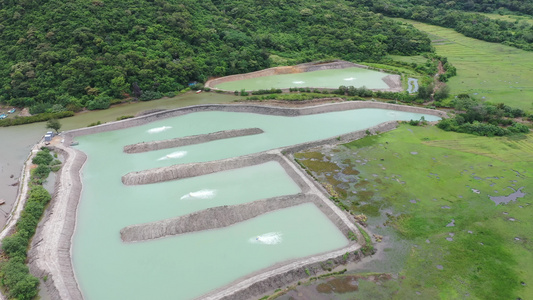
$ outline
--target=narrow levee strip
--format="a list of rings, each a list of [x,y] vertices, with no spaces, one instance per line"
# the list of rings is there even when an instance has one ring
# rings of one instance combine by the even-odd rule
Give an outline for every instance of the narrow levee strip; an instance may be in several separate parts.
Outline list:
[[[28,254],[29,265],[31,272],[39,277],[48,277],[45,283],[52,299],[60,299],[79,300],[83,299],[72,265],[71,256],[71,246],[72,238],[76,225],[76,214],[82,188],[80,171],[87,158],[85,154],[77,150],[59,144],[52,149],[61,153],[65,158],[65,162],[60,171],[50,207],[46,210],[45,221],[38,227],[32,242],[31,248]]]
[[[137,185],[148,184],[194,177],[235,169],[256,165],[272,161],[277,161],[296,182],[305,194],[307,186],[301,182],[288,165],[286,161],[279,155],[279,151],[267,151],[248,155],[220,160],[214,161],[195,163],[182,164],[128,173],[122,177],[122,182],[126,185]]]
[[[376,108],[435,115],[443,118],[447,117],[446,112],[424,108],[387,103],[368,101],[350,101],[341,103],[325,104],[302,108],[284,108],[269,106],[234,104],[213,104],[199,105],[158,112],[148,115],[119,121],[86,128],[68,131],[64,135],[65,140],[64,144],[69,145],[75,137],[97,133],[122,129],[146,124],[163,119],[184,115],[197,112],[213,111],[236,112],[241,112],[291,117],[305,115],[310,115],[331,112],[341,111],[365,108]]]
[[[364,256],[360,250],[361,246],[356,243],[351,243],[350,245],[341,249],[326,253],[309,257],[270,267],[262,271],[248,276],[233,283],[197,298],[204,300],[236,300],[257,299],[259,295],[263,294],[268,291],[270,291],[293,284],[298,281],[324,272],[323,263],[328,262],[329,267],[334,267],[348,263],[360,261]]]
[[[260,134],[265,132],[259,128],[245,128],[247,129],[225,130],[212,133],[176,138],[172,139],[140,143],[124,146],[124,153],[138,153],[184,146],[199,144],[217,140]]]
[[[194,232],[225,227],[254,218],[263,214],[277,210],[294,206],[308,202],[316,202],[320,201],[316,195],[307,194],[292,195],[269,198],[247,203],[237,205],[213,207],[186,215],[164,220],[143,224],[138,224],[125,227],[120,232],[122,241],[127,242],[134,242],[160,238],[167,236],[177,235]]]

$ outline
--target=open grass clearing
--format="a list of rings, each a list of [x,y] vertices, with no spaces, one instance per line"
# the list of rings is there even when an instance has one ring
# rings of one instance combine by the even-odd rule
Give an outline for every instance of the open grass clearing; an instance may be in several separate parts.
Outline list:
[[[529,25],[533,25],[533,18],[529,16],[508,15],[504,15],[485,13],[480,13],[480,14],[489,18],[492,19],[510,22],[516,23],[514,22],[523,23]]]
[[[428,59],[425,57],[420,55],[414,56],[407,56],[393,55],[389,55],[390,58],[394,60],[403,62],[410,63],[424,64],[426,63]]]
[[[466,93],[475,97],[495,103],[502,102],[510,106],[521,108],[529,112],[533,111],[533,67],[533,53],[496,43],[491,43],[467,37],[451,29],[441,27],[403,19],[398,20],[412,24],[418,29],[429,34],[438,55],[445,56],[457,69],[457,76],[450,78],[449,83],[453,94]]]
[[[504,162],[514,163],[521,162],[533,162],[533,135],[517,135],[519,136],[501,137],[493,137],[493,143],[487,143],[485,137],[477,137],[448,140],[439,140],[422,142],[427,145],[451,149],[485,156]]]
[[[378,259],[359,267],[364,272],[391,272],[396,283],[380,287],[397,299],[456,299],[460,298],[479,299],[526,299],[533,294],[533,283],[529,283],[533,275],[533,245],[530,232],[533,225],[531,194],[533,181],[529,172],[533,167],[533,161],[508,158],[506,154],[516,144],[526,144],[515,151],[525,156],[532,156],[531,137],[487,138],[442,131],[434,127],[416,127],[402,125],[397,130],[363,139],[331,149],[322,149],[325,158],[339,166],[339,171],[326,177],[321,170],[310,170],[320,180],[332,176],[343,186],[347,196],[343,200],[355,214],[368,213],[368,222],[371,232],[384,236],[384,249],[376,254]],[[497,206],[489,197],[508,195],[521,187],[526,196]],[[342,175],[345,168],[355,168],[360,174],[347,176]]]

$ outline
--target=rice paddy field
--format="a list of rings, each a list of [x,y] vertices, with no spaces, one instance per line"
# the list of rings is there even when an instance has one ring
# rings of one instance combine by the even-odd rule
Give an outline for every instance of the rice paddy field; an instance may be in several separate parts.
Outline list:
[[[374,257],[357,265],[355,270],[339,277],[326,278],[307,283],[283,295],[278,299],[302,299],[306,297],[326,299],[529,299],[533,294],[533,243],[531,239],[533,224],[533,207],[531,199],[533,188],[533,137],[526,135],[507,138],[489,138],[442,131],[433,126],[420,127],[404,124],[395,130],[332,148],[320,148],[296,154],[296,158],[306,167],[355,214],[366,214],[368,229],[374,236],[377,252]]]
[[[451,29],[431,25],[409,20],[400,19],[401,21],[409,23],[429,35],[438,55],[445,56],[457,69],[457,76],[450,78],[449,84],[452,94],[466,93],[475,97],[495,103],[502,102],[510,106],[520,108],[529,112],[533,111],[533,61],[533,53],[496,43],[491,43],[467,37]],[[416,58],[403,58],[407,61],[416,60]]]

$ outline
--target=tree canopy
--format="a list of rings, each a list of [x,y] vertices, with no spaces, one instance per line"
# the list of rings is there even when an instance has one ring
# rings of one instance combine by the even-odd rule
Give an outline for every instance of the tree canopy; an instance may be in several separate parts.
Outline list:
[[[464,11],[485,12],[491,12],[507,9],[533,15],[533,0],[519,1],[489,0],[452,1],[430,0],[357,0],[353,2],[362,7],[368,7],[371,11],[393,17],[399,17],[451,28],[469,37],[487,41],[500,43],[526,50],[533,51],[533,25],[525,21],[521,22],[511,22],[503,20],[493,19],[482,14]]]
[[[11,105],[32,107],[31,113],[47,112],[52,113],[89,107],[99,109],[108,107],[111,99],[125,97],[134,93],[134,86],[138,87],[138,91],[162,94],[182,89],[190,82],[203,81],[212,76],[220,76],[258,70],[278,64],[290,64],[322,59],[337,58],[355,61],[376,61],[390,53],[410,55],[431,50],[429,38],[411,26],[403,25],[367,10],[358,8],[348,1],[275,0],[265,1],[248,0],[212,1],[173,0],[135,1],[131,0],[117,1],[61,1],[57,0],[23,1],[4,0],[0,2],[0,63],[0,101]]]
[[[49,119],[46,124],[46,128],[52,129],[56,131],[57,134],[62,126],[62,125],[58,119]]]

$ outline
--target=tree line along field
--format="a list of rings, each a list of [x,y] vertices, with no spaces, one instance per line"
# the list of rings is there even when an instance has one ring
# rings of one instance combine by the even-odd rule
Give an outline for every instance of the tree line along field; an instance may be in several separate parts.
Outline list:
[[[492,19],[506,21],[516,23],[520,25],[521,26],[533,25],[533,19],[531,16],[523,15],[520,16],[518,15],[494,14],[488,13],[483,13],[482,15]]]
[[[533,79],[533,53],[496,43],[491,43],[469,38],[451,29],[441,27],[408,20],[404,20],[429,35],[437,54],[446,57],[457,68],[457,76],[450,78],[448,84],[454,94],[466,93],[480,100],[485,100],[495,103],[504,103],[510,106],[520,108],[529,112],[533,111]]]
[[[533,52],[533,26],[527,22],[521,23],[503,19],[486,17],[486,13],[510,14],[533,15],[533,1],[528,0],[511,3],[507,1],[456,1],[424,0],[380,0],[376,1],[366,0],[360,0],[361,4],[367,6],[371,11],[384,14],[389,17],[404,18],[453,29],[467,36],[486,41],[501,43]]]
[[[533,169],[533,140],[528,136],[505,138],[489,138],[442,131],[433,126],[420,127],[405,124],[393,131],[369,137],[330,149],[320,149],[296,154],[295,157],[325,185],[333,188],[341,201],[354,214],[366,214],[369,231],[383,237],[383,244],[374,262],[363,264],[350,273],[388,274],[392,283],[376,286],[369,296],[379,300],[381,295],[398,299],[526,299],[533,294],[532,286],[529,282],[533,276],[533,245],[530,237],[533,205],[530,196],[533,179],[529,171]],[[526,194],[507,203],[496,204],[490,197],[513,194],[517,189]],[[509,149],[514,149],[514,155],[508,156]],[[361,296],[355,292],[352,297]]]

